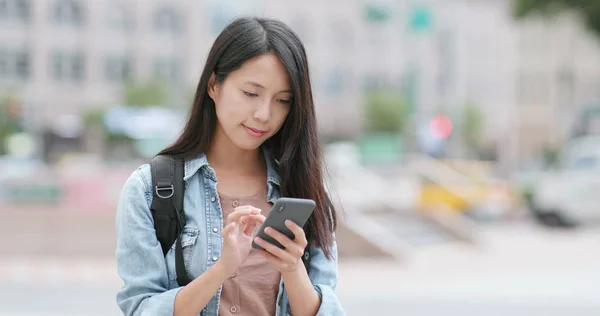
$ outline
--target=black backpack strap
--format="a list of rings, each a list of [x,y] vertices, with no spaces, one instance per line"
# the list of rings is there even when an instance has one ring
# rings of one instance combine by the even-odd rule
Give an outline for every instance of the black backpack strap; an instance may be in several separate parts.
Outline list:
[[[165,256],[175,241],[176,242],[175,255],[177,278],[178,283],[182,286],[187,284],[192,281],[186,272],[183,257],[183,253],[180,236],[186,224],[186,219],[183,208],[183,202],[185,190],[184,175],[184,164],[183,160],[167,156],[157,156],[152,159],[151,165],[153,190],[153,199],[151,207],[155,231]]]

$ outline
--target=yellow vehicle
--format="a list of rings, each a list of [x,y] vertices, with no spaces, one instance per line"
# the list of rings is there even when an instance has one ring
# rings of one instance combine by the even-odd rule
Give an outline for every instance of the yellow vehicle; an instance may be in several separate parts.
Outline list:
[[[460,181],[452,181],[453,179],[446,181],[433,181],[425,176],[422,182],[419,203],[422,210],[433,208],[439,205],[443,205],[447,208],[455,211],[461,213],[471,210],[485,208],[505,211],[512,208],[516,202],[515,196],[511,191],[507,184],[493,178],[491,174],[491,167],[489,163],[476,161],[439,161],[446,168],[450,169],[456,175],[460,175]]]

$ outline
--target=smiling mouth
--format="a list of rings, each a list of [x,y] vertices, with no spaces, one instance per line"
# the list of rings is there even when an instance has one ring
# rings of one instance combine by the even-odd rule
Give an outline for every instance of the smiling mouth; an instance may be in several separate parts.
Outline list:
[[[261,130],[248,127],[248,126],[242,124],[242,125],[244,128],[251,136],[256,137],[260,137],[267,133],[266,132],[266,131]]]

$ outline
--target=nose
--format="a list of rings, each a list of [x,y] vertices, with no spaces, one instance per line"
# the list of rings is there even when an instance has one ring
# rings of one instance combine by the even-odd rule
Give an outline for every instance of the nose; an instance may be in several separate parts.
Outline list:
[[[267,122],[269,120],[270,116],[270,103],[271,102],[267,101],[266,102],[262,102],[255,111],[254,114],[254,118],[259,121],[263,122]]]

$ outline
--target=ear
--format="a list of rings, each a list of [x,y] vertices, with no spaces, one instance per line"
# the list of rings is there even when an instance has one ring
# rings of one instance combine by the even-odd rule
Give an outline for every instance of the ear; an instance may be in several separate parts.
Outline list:
[[[219,86],[216,80],[215,74],[213,73],[212,73],[209,79],[208,83],[207,92],[210,98],[215,102],[218,95],[218,92]]]

